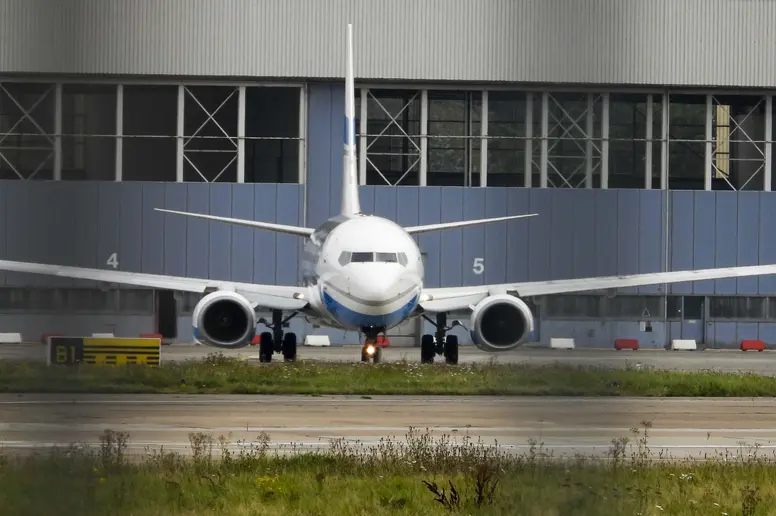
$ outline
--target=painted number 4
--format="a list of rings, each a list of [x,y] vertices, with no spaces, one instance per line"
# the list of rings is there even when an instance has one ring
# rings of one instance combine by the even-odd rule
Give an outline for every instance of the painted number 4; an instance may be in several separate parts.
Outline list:
[[[475,258],[473,264],[473,270],[474,274],[479,275],[483,273],[484,271],[484,258]]]
[[[118,268],[119,264],[117,256],[117,253],[113,252],[109,257],[106,263],[109,266],[115,269]]]

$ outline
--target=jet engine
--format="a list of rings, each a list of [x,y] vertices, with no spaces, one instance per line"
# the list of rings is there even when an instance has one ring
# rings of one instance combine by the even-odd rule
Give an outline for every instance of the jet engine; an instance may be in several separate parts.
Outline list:
[[[525,302],[518,298],[507,294],[491,295],[479,302],[474,308],[470,317],[470,333],[474,344],[483,351],[492,352],[508,351],[515,348],[531,335],[534,329],[534,317],[530,309]]]
[[[233,349],[241,348],[250,344],[256,332],[257,320],[256,313],[249,301],[243,296],[237,293],[229,291],[215,291],[204,296],[195,306],[192,316],[192,322],[195,338],[202,343],[213,347]]]

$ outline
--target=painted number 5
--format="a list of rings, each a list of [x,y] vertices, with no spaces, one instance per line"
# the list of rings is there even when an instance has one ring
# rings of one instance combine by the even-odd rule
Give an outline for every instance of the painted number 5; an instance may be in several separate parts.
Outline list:
[[[106,263],[109,267],[110,266],[115,269],[118,268],[119,264],[117,256],[117,253],[113,252],[109,257]]]
[[[484,271],[484,259],[482,258],[475,258],[473,264],[473,270],[474,274],[481,275]]]

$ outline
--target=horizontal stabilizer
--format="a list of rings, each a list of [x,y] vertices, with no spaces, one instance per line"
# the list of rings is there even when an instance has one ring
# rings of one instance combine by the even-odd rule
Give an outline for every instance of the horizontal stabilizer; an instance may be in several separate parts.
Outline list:
[[[244,226],[276,232],[306,237],[312,234],[314,230],[309,228],[287,225],[242,219],[233,218],[210,215],[155,208],[156,211],[181,215],[214,221]]]
[[[537,213],[527,214],[492,218],[471,220],[424,225],[403,228],[410,234],[416,234],[442,230],[452,229],[484,224],[488,223],[504,221],[537,216]]]

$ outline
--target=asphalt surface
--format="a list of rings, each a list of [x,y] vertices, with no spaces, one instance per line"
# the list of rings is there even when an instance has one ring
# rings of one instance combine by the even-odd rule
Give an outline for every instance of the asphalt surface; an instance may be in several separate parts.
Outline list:
[[[459,363],[520,363],[538,365],[562,364],[620,368],[629,367],[651,367],[661,369],[693,371],[706,370],[733,372],[747,372],[766,375],[776,374],[776,351],[746,352],[734,350],[678,351],[654,350],[622,351],[599,349],[556,350],[544,348],[526,348],[504,353],[487,353],[470,346],[460,347]],[[162,347],[162,362],[200,359],[211,353],[220,352],[227,356],[239,357],[251,360],[258,360],[258,350],[254,345],[238,350],[221,350],[202,345],[190,344],[174,344]],[[322,348],[299,346],[298,359],[334,362],[354,362],[360,360],[360,346],[335,346]],[[38,343],[21,344],[0,344],[0,359],[20,359],[45,361],[46,347]],[[420,361],[420,352],[418,348],[389,348],[383,349],[383,362],[392,362],[400,360]],[[281,355],[275,355],[275,360],[282,359]],[[437,357],[438,361],[443,361],[443,357]]]
[[[648,444],[652,455],[667,458],[710,458],[751,453],[756,444],[760,455],[776,454],[776,399],[512,398],[490,397],[453,397],[430,400],[420,396],[377,396],[367,399],[357,396],[320,396],[86,395],[0,395],[0,447],[6,452],[28,452],[75,442],[96,446],[104,429],[128,432],[130,436],[129,454],[138,454],[164,446],[164,450],[190,453],[189,433],[204,432],[228,438],[234,451],[255,441],[261,431],[268,433],[272,450],[289,451],[293,442],[297,449],[329,448],[331,439],[342,438],[356,446],[374,447],[381,438],[403,440],[411,427],[439,436],[446,434],[459,443],[465,435],[486,445],[497,445],[511,453],[528,453],[531,438],[541,444],[543,451],[557,457],[577,454],[606,456],[614,438],[630,437],[629,453],[635,451],[637,437],[630,429],[641,427],[643,421],[651,421]]]

